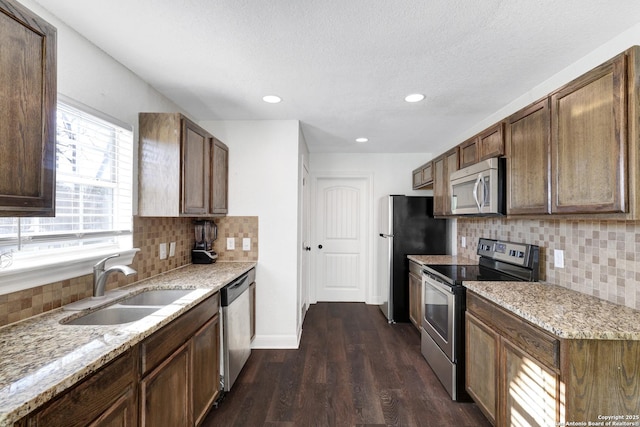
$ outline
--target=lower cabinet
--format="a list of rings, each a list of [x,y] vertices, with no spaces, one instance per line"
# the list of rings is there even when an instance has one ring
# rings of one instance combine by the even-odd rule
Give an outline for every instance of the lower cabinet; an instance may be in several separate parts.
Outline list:
[[[409,315],[411,323],[420,331],[422,314],[422,291],[421,268],[420,264],[409,260]]]
[[[191,390],[190,380],[192,375],[190,355],[190,343],[188,342],[179,348],[154,370],[143,378],[140,383],[140,426],[189,426],[193,424]]]
[[[466,354],[466,369],[465,378],[467,391],[488,419],[495,425],[496,421],[498,388],[498,369],[499,337],[490,327],[466,312],[466,349],[474,349]]]
[[[560,401],[559,386],[559,342],[556,338],[497,307],[468,291],[467,296],[466,331],[467,356],[466,365],[466,381],[467,391],[490,421],[496,426],[557,426],[560,419],[559,405]]]
[[[205,417],[219,394],[220,384],[220,327],[219,316],[217,315],[204,325],[194,336],[192,340],[192,365],[194,370],[192,377],[193,381],[192,386],[193,414],[196,425],[199,425]]]
[[[219,294],[215,294],[146,339],[140,345],[140,426],[187,426],[198,425],[204,418],[218,396],[220,388],[219,357],[220,353]]]
[[[467,391],[490,421],[497,426],[542,426],[575,425],[600,425],[605,415],[620,415],[628,422],[640,422],[640,396],[637,379],[640,375],[640,342],[623,340],[563,339],[551,334],[472,292],[467,290],[466,335],[466,383]]]

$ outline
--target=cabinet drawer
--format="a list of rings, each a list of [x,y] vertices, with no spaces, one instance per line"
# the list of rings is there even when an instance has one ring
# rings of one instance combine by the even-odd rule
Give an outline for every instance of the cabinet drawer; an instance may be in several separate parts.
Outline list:
[[[219,291],[212,296],[208,298],[142,342],[140,347],[141,365],[141,375],[144,375],[155,367],[172,353],[177,348],[194,335],[196,331],[218,312],[219,308]]]
[[[497,330],[499,334],[505,337],[525,351],[530,354],[549,367],[559,369],[559,351],[560,341],[556,338],[521,318],[510,313],[496,305],[477,295],[471,292],[467,292],[467,309],[478,318],[489,324]]]
[[[112,406],[114,402],[118,403],[123,399],[128,402],[133,402],[134,378],[134,368],[135,358],[134,351],[130,350],[109,364],[81,382],[69,391],[29,417],[28,426],[45,426],[49,427],[60,426],[84,426],[88,425]]]

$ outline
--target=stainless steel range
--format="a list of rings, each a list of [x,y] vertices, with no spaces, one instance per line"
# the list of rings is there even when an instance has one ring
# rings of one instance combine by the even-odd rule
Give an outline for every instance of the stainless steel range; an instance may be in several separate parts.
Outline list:
[[[423,355],[438,377],[453,400],[466,401],[470,399],[465,389],[465,342],[464,315],[466,307],[465,289],[462,285],[462,281],[537,281],[539,268],[539,246],[495,240],[480,238],[477,252],[480,257],[478,265],[425,265],[423,272],[421,347]]]

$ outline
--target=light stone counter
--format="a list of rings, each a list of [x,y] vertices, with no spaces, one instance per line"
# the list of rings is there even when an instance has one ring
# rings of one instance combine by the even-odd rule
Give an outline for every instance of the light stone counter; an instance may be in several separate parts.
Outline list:
[[[78,313],[58,309],[0,328],[0,426],[11,426],[18,420],[112,360],[211,295],[239,276],[256,266],[256,262],[218,262],[210,265],[190,265],[136,283],[123,289],[135,293],[147,289],[194,289],[188,295],[136,322],[119,325],[97,326],[81,326],[64,325],[59,322],[71,316],[78,317]]]
[[[429,264],[436,265],[453,265],[457,264],[462,265],[475,265],[479,263],[477,262],[465,257],[460,256],[444,255],[407,255],[408,259],[418,263],[424,266]]]
[[[480,282],[473,281],[462,283],[466,288],[510,311],[560,338],[571,339],[620,340],[640,340],[640,311],[616,304],[566,288],[541,282]]]

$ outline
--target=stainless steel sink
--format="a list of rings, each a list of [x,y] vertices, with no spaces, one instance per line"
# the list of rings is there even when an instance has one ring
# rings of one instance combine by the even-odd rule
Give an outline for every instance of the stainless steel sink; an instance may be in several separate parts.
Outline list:
[[[120,302],[119,305],[132,306],[164,306],[169,304],[192,292],[194,290],[172,289],[157,289],[143,292],[128,298]]]
[[[111,325],[129,323],[139,320],[159,310],[159,307],[143,307],[139,306],[135,307],[128,307],[119,305],[115,305],[100,309],[84,316],[68,321],[63,321],[64,324],[73,325]]]

